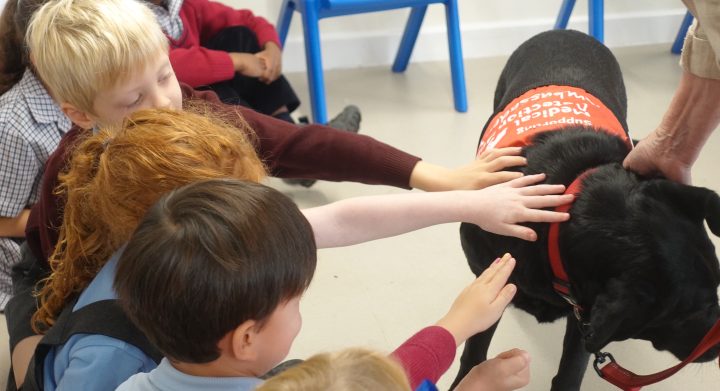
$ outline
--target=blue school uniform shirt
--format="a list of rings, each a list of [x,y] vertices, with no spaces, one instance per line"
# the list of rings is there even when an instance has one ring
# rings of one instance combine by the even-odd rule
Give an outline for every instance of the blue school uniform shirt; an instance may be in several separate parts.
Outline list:
[[[253,390],[261,384],[262,380],[257,378],[243,377],[204,377],[192,376],[179,371],[173,367],[167,359],[163,359],[158,367],[149,373],[142,373],[134,375],[119,387],[115,391],[182,391],[189,390],[216,391],[248,391]]]
[[[44,390],[49,391],[61,390],[83,391],[112,390],[136,373],[148,372],[156,368],[157,364],[139,348],[117,339],[101,335],[87,334],[75,334],[65,344],[50,350],[44,362]],[[121,251],[117,251],[82,293],[72,311],[75,311],[99,300],[118,299],[112,285]]]

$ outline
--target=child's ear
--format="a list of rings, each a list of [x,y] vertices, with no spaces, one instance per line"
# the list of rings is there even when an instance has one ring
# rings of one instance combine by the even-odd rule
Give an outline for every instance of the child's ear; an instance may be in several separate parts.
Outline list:
[[[65,102],[60,104],[60,107],[63,112],[71,121],[84,129],[91,129],[96,125],[95,120],[91,118],[89,114],[85,112],[80,110],[71,104]]]
[[[258,355],[257,332],[257,322],[253,320],[249,320],[244,322],[226,336],[229,344],[228,349],[228,354],[232,355],[235,359],[245,361],[253,361],[257,359]]]

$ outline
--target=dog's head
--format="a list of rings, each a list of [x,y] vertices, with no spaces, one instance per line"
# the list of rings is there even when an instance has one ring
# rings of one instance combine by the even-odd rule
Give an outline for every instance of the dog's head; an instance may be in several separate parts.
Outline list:
[[[669,351],[681,360],[687,357],[720,316],[717,291],[720,280],[720,269],[713,245],[705,228],[705,221],[714,234],[720,236],[720,197],[714,192],[704,188],[688,186],[661,179],[643,179],[625,170],[618,164],[610,164],[599,169],[585,180],[582,193],[571,209],[571,220],[563,230],[560,238],[571,278],[582,282],[577,295],[586,309],[591,332],[586,341],[587,351],[597,352],[610,342],[633,338],[649,340],[656,349]],[[717,357],[720,346],[716,346],[698,361],[705,361]]]

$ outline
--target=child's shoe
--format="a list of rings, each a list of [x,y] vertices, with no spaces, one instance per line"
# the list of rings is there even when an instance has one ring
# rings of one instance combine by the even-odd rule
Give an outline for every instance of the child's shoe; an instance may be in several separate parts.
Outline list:
[[[329,121],[328,126],[337,129],[351,132],[356,133],[359,131],[361,119],[361,115],[360,111],[358,107],[354,105],[348,105],[337,115]]]
[[[354,105],[348,105],[337,115],[332,119],[331,119],[327,125],[335,129],[356,133],[359,131],[361,119],[361,114],[359,108]],[[311,179],[305,179],[287,178],[282,180],[287,184],[304,186],[306,188],[312,187],[317,180]]]

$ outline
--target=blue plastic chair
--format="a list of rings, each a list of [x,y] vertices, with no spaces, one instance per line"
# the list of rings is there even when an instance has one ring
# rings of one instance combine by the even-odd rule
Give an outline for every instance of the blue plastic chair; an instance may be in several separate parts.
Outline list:
[[[681,53],[685,37],[689,28],[693,21],[693,15],[688,11],[685,16],[682,23],[677,35],[674,43],[670,51],[675,54],[679,54]]]
[[[594,37],[600,42],[604,42],[604,0],[588,0],[589,24],[589,29],[588,34]],[[571,14],[575,4],[576,0],[563,0],[554,28],[557,29],[566,29]],[[671,50],[674,53],[680,53],[685,35],[689,27],[693,20],[692,14],[688,11],[686,14]]]
[[[320,44],[319,20],[324,18],[411,7],[412,9],[392,68],[392,72],[402,72],[406,69],[428,5],[438,3],[445,5],[452,83],[455,109],[460,112],[467,112],[467,100],[459,23],[457,0],[284,0],[277,25],[280,41],[284,45],[294,10],[301,14],[303,25],[308,78],[313,120],[318,123],[327,123],[327,112]]]
[[[588,0],[589,24],[588,34],[596,38],[600,42],[604,42],[604,0]],[[566,29],[575,4],[576,0],[563,0],[554,28],[557,29]]]

